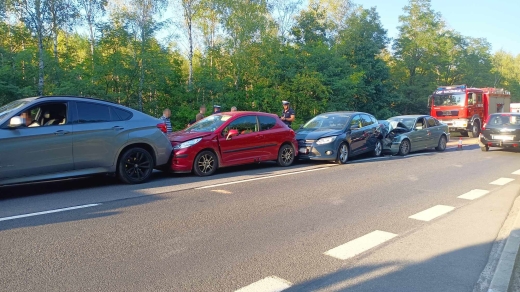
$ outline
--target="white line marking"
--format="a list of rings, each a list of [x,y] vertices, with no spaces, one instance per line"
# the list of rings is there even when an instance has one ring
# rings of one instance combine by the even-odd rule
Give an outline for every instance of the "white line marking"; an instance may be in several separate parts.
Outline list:
[[[353,162],[359,162],[370,161],[374,160],[387,159],[391,157],[392,156],[382,156],[378,157],[369,158],[363,159],[350,161]]]
[[[334,248],[324,253],[326,255],[343,260],[351,258],[366,251],[379,245],[397,236],[397,234],[377,230],[370,233],[348,242],[344,244]]]
[[[496,180],[490,183],[490,184],[495,185],[497,185],[502,186],[507,184],[513,181],[514,181],[514,179],[508,178],[500,178]]]
[[[255,178],[248,179],[232,182],[223,183],[206,186],[195,188],[197,190],[210,188],[229,185],[236,184],[253,181],[266,179],[284,176],[292,175],[302,173],[315,171],[327,169],[334,166],[328,166],[326,167],[313,169],[300,171],[293,172],[274,175]]]
[[[475,189],[462,195],[457,197],[458,198],[462,199],[473,200],[481,197],[489,193],[489,191],[485,190],[477,189]]]
[[[429,221],[433,219],[449,212],[455,209],[455,207],[442,205],[437,205],[428,209],[415,214],[407,218],[414,219],[424,221]]]
[[[422,156],[427,155],[432,155],[432,153],[418,153],[416,154],[412,154],[404,156],[405,158],[408,157]]]
[[[7,217],[0,218],[0,221],[4,221],[22,218],[35,216],[60,212],[68,211],[73,210],[91,207],[97,206],[102,204],[86,204],[88,205],[83,205],[58,209],[51,210],[38,212],[25,214]]]
[[[279,292],[291,287],[293,284],[283,279],[279,278],[275,276],[270,276],[235,291],[238,292]]]
[[[232,194],[232,192],[225,190],[210,190],[213,192],[225,194]]]
[[[512,173],[512,174],[516,175],[520,175],[520,170],[518,170]]]

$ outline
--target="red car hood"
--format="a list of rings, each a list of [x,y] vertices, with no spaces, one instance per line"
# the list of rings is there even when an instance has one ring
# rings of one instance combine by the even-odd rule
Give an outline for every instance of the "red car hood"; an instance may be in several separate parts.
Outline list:
[[[193,132],[177,131],[179,132],[174,132],[167,135],[168,139],[172,142],[183,142],[194,139],[207,136],[212,134],[212,132]]]

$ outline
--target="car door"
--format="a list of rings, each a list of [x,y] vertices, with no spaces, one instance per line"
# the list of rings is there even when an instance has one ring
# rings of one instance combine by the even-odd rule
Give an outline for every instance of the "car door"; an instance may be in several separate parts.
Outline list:
[[[428,128],[427,129],[427,134],[428,138],[427,139],[427,143],[426,147],[429,148],[433,147],[437,147],[438,145],[439,140],[442,134],[441,128],[437,126],[435,120],[431,117],[425,117]]]
[[[31,116],[31,120],[25,125],[15,128],[9,128],[8,122],[0,128],[0,179],[25,177],[39,175],[44,175],[69,171],[73,170],[72,139],[72,126],[69,122],[69,103],[65,101],[61,102],[52,101],[54,102],[43,102],[28,108],[22,112],[15,114],[14,116]],[[35,122],[45,119],[44,114],[48,112],[47,119],[53,119],[56,123],[46,121],[41,125]],[[26,113],[33,113],[29,115]]]
[[[421,117],[416,119],[413,129],[410,133],[409,136],[411,140],[411,143],[412,151],[415,151],[423,149],[426,147],[426,143],[428,139],[427,126],[424,117]]]
[[[118,152],[128,139],[128,134],[125,130],[126,121],[122,121],[111,106],[100,103],[82,101],[80,102],[75,102],[76,108],[76,119],[73,128],[73,134],[74,168],[77,169],[102,168],[107,168],[113,166],[116,161],[116,156]]]
[[[259,130],[258,134],[257,139],[261,140],[261,145],[262,147],[257,150],[259,150],[260,160],[265,160],[276,159],[278,155],[279,146],[281,145],[282,141],[287,140],[287,137],[284,129],[280,128],[276,129],[272,129],[276,126],[277,122],[276,118],[274,117],[260,115],[257,116],[259,124]]]
[[[364,136],[361,115],[357,114],[351,118],[349,125],[350,129],[350,135],[349,135],[351,140],[350,145],[350,150],[352,154],[355,154],[360,152],[365,142],[364,141]]]
[[[363,128],[364,146],[363,144],[362,151],[364,152],[371,151],[375,149],[375,146],[377,139],[376,133],[377,125],[372,119],[370,115],[366,114],[362,114],[361,116]]]
[[[260,150],[259,149],[262,145],[262,140],[258,136],[258,124],[256,115],[249,115],[247,116],[242,116],[235,119],[228,124],[221,133],[219,137],[219,142],[221,158],[222,162],[226,165],[230,165],[252,163],[258,160],[260,155]],[[232,137],[228,137],[228,132],[233,129],[238,131],[238,135]]]

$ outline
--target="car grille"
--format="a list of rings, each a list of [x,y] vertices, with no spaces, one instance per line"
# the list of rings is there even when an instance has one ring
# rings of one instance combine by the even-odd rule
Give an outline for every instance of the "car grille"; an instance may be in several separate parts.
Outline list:
[[[301,146],[312,146],[312,144],[313,144],[315,140],[305,140],[301,139],[303,140],[298,140],[298,145]]]
[[[443,117],[448,116],[457,116],[458,118],[459,112],[458,110],[453,110],[451,111],[436,111],[436,115],[440,117],[443,116]]]

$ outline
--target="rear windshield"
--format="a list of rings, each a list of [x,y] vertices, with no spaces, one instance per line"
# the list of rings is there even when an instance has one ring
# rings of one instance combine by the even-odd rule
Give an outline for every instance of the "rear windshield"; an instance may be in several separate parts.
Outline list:
[[[493,114],[488,117],[487,125],[490,126],[511,126],[520,127],[520,114]]]

